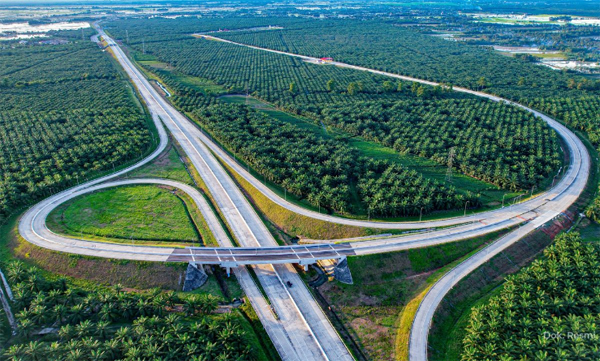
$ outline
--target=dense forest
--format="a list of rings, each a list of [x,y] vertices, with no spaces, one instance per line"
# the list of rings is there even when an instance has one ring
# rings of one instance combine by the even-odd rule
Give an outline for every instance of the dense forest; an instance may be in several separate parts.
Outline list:
[[[150,147],[152,139],[144,113],[127,82],[111,59],[89,40],[59,45],[34,45],[0,49],[0,145],[0,221],[18,207],[82,181],[100,171],[110,169],[138,157]]]
[[[598,310],[600,306],[600,247],[594,244],[583,242],[576,233],[558,235],[554,244],[547,248],[542,259],[534,261],[530,266],[513,276],[508,277],[499,295],[491,298],[486,304],[472,310],[463,344],[462,361],[493,359],[508,361],[517,360],[598,360],[600,356],[600,339],[596,333],[599,325]]]
[[[254,335],[245,328],[243,317],[236,312],[219,315],[215,314],[219,299],[210,295],[187,294],[184,298],[173,292],[154,290],[145,293],[125,292],[118,286],[107,289],[88,290],[73,285],[65,279],[50,279],[34,268],[26,268],[23,263],[14,261],[7,266],[6,273],[15,298],[12,306],[18,325],[18,334],[14,336],[7,334],[2,335],[8,343],[3,352],[2,359],[14,361],[55,360],[75,361],[92,360],[219,360],[257,360],[259,351],[252,347]]]
[[[246,88],[255,96],[290,112],[307,116],[317,122],[336,127],[348,133],[381,143],[403,153],[429,158],[441,164],[447,164],[450,149],[455,147],[456,155],[455,167],[463,173],[508,189],[528,189],[538,184],[560,166],[556,136],[543,122],[514,107],[448,91],[447,87],[431,87],[408,82],[393,81],[387,77],[354,70],[307,63],[299,59],[208,40],[191,38],[145,44],[146,56],[154,56],[180,73],[214,81],[234,93],[244,92]],[[183,109],[189,111],[209,103],[205,97],[195,97],[189,92],[177,94],[178,98],[194,97],[189,101],[174,100],[176,104],[184,104]],[[163,70],[158,72],[162,76],[169,72]]]
[[[429,179],[425,179],[415,171],[382,160],[377,161],[361,156],[358,152],[339,141],[320,139],[311,132],[283,122],[242,105],[216,105],[194,111],[195,118],[230,150],[241,157],[269,180],[281,185],[292,194],[306,199],[315,206],[326,207],[342,213],[363,213],[365,208],[370,215],[397,216],[417,215],[421,212],[428,213],[434,210],[461,209],[467,201],[473,206],[478,206],[477,196],[468,192],[464,195]]]

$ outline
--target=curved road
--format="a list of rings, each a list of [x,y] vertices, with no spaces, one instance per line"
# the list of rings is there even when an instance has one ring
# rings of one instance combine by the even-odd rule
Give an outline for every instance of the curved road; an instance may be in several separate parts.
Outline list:
[[[200,130],[163,98],[126,56],[117,44],[100,29],[97,30],[104,37],[112,51],[137,88],[148,107],[158,114],[171,135],[181,147],[203,180],[232,234],[241,246],[253,248],[277,246],[277,243],[247,199],[215,157],[197,135]],[[273,303],[281,321],[289,347],[282,347],[278,339],[272,339],[282,358],[288,360],[351,360],[352,356],[327,318],[293,267],[289,264],[254,266],[257,276],[269,300]],[[286,282],[294,283],[294,288],[285,286]]]
[[[535,211],[536,215],[524,225],[509,233],[467,259],[450,271],[433,285],[420,304],[414,319],[409,342],[409,357],[411,361],[427,361],[428,336],[435,311],[444,297],[461,279],[532,231],[558,216],[574,203],[586,186],[590,169],[590,156],[583,143],[569,130],[557,121],[537,111],[517,103],[492,95],[458,87],[453,90],[486,98],[495,101],[502,101],[528,111],[541,118],[563,138],[567,145],[570,158],[570,163],[566,174],[556,186],[532,199],[517,205],[518,211],[508,212],[503,209],[464,217],[435,222],[425,222],[431,225],[448,225],[459,224],[461,220],[489,222],[494,219],[499,222],[513,218],[520,212]],[[336,66],[353,69],[435,86],[439,83],[409,77],[333,61]],[[336,223],[377,227],[373,222],[343,220],[339,217],[323,216],[314,212],[303,210],[301,214]],[[263,48],[234,42],[210,36],[204,36],[212,39],[259,50],[297,57],[310,62],[318,62],[317,58]],[[388,245],[387,250],[398,249],[394,239],[386,241],[367,241],[362,243],[371,245],[364,248],[365,253],[377,253]],[[297,206],[289,204],[263,186],[259,188],[260,183],[251,182],[273,201],[293,211],[297,211]],[[243,174],[243,169],[237,169],[248,180],[249,173]],[[235,162],[220,155],[232,166]],[[412,228],[418,228],[413,221]],[[392,224],[381,222],[387,226]]]
[[[577,155],[587,154],[587,150],[581,141],[569,130],[559,122],[535,110],[500,97],[459,87],[453,87],[454,91],[466,93],[498,102],[503,102],[516,106],[541,118],[563,138],[571,155],[572,153],[571,165],[562,178],[555,187],[509,209],[507,207],[495,210],[473,214],[465,217],[458,217],[418,222],[394,222],[372,221],[351,219],[319,213],[286,201],[257,179],[209,138],[201,134],[202,141],[216,154],[239,174],[273,202],[291,211],[308,217],[333,223],[353,226],[384,229],[418,229],[444,227],[469,222],[487,222],[509,219],[543,205],[557,195],[568,189],[572,189],[571,184],[574,179],[589,172],[589,165]],[[433,82],[339,62],[329,62],[328,64],[342,67],[433,86],[441,84]],[[299,58],[308,62],[317,63],[320,59],[312,57],[239,43],[208,35],[195,34],[198,36],[235,45],[262,51]]]
[[[543,118],[564,140],[570,155],[570,164],[564,176],[556,186],[530,200],[510,207],[469,216],[435,221],[396,223],[353,220],[326,215],[307,210],[285,201],[249,174],[182,115],[158,95],[124,55],[115,43],[100,31],[108,41],[118,59],[133,80],[148,105],[160,135],[160,146],[148,158],[116,173],[61,192],[35,205],[24,214],[19,223],[19,231],[26,240],[43,247],[60,251],[112,258],[164,261],[174,252],[173,248],[138,246],[82,241],[54,234],[45,226],[45,220],[50,211],[62,202],[88,192],[116,185],[116,183],[100,184],[149,162],[165,148],[167,139],[165,130],[159,120],[159,116],[182,147],[206,183],[218,206],[241,245],[249,248],[276,246],[275,241],[243,195],[210,152],[213,151],[274,202],[292,211],[314,218],[335,223],[374,228],[414,229],[427,227],[456,226],[451,228],[353,243],[351,247],[356,254],[378,253],[427,246],[469,238],[520,224],[524,225],[462,263],[432,287],[418,310],[411,335],[410,352],[412,360],[426,360],[427,335],[432,315],[441,299],[461,277],[519,239],[528,232],[558,215],[576,200],[584,188],[589,174],[590,160],[585,146],[572,132],[554,120],[533,110],[513,103]],[[296,309],[296,318],[301,318],[306,330],[293,335],[302,339],[288,344],[294,352],[285,359],[352,359],[330,325],[323,323],[326,318],[305,287],[281,288],[283,282],[289,280],[298,285],[304,285],[290,265],[275,265],[257,272],[261,281],[269,277],[279,280],[267,288],[268,293],[288,302],[281,304],[281,309]],[[341,63],[335,65],[433,85],[434,83]],[[160,183],[183,189],[194,198],[192,190],[163,180],[150,179],[117,182]],[[497,101],[506,101],[497,97],[456,87],[455,90],[470,93]],[[261,50],[299,57],[312,62],[315,58],[248,46]],[[280,330],[282,335],[292,336],[293,332]],[[296,347],[306,341],[308,348]],[[201,200],[194,199],[202,210]],[[278,348],[281,354],[286,347]]]
[[[98,257],[149,261],[166,262],[171,254],[182,249],[169,247],[139,246],[82,240],[57,234],[47,228],[45,221],[51,211],[65,202],[81,195],[113,187],[135,185],[162,185],[180,189],[190,197],[201,212],[207,224],[220,246],[233,248],[231,241],[209,204],[199,191],[191,186],[171,180],[149,178],[118,180],[94,185],[81,189],[74,189],[63,192],[60,197],[55,197],[49,202],[41,202],[24,215],[19,225],[19,231],[24,238],[38,246],[52,250]],[[314,337],[308,328],[297,326],[306,322],[297,306],[293,305],[284,296],[276,297],[272,296],[286,294],[287,290],[271,265],[252,266],[263,287],[270,295],[269,299],[273,308],[268,304],[254,280],[245,267],[234,268],[234,272],[275,346],[285,360],[298,360],[321,359],[320,355],[315,356],[311,351],[315,346],[306,346],[314,343]],[[189,257],[183,262],[197,262],[202,263],[200,259]],[[315,302],[311,299],[301,300],[306,303]],[[20,227],[34,223],[34,227]]]

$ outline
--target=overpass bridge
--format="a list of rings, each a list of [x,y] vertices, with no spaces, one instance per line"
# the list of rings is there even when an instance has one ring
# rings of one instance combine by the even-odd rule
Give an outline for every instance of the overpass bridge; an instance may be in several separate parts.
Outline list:
[[[207,264],[218,265],[226,269],[229,276],[231,268],[248,265],[265,264],[289,264],[293,263],[301,265],[307,269],[308,265],[313,264],[320,260],[335,259],[339,261],[356,254],[350,244],[318,244],[314,245],[304,245],[269,247],[243,248],[229,247],[191,247],[174,249],[167,259],[168,262],[187,262],[199,264]]]

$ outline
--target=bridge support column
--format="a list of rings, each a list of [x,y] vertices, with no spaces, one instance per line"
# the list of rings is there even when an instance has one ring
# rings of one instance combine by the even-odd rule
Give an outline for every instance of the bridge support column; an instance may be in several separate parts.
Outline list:
[[[315,259],[300,259],[299,263],[297,264],[303,266],[303,268],[305,272],[308,271],[308,267],[310,264],[314,264],[318,261]]]
[[[228,262],[223,262],[219,265],[223,268],[225,268],[227,275],[227,277],[230,277],[231,271],[232,268],[240,266],[235,262],[231,262],[227,261]]]

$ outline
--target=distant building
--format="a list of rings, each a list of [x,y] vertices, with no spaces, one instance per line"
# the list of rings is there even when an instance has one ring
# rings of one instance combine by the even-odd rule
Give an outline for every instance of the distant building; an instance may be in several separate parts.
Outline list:
[[[69,42],[69,41],[61,39],[53,39],[49,40],[45,40],[39,41],[39,44],[44,45],[57,45],[68,44]]]

